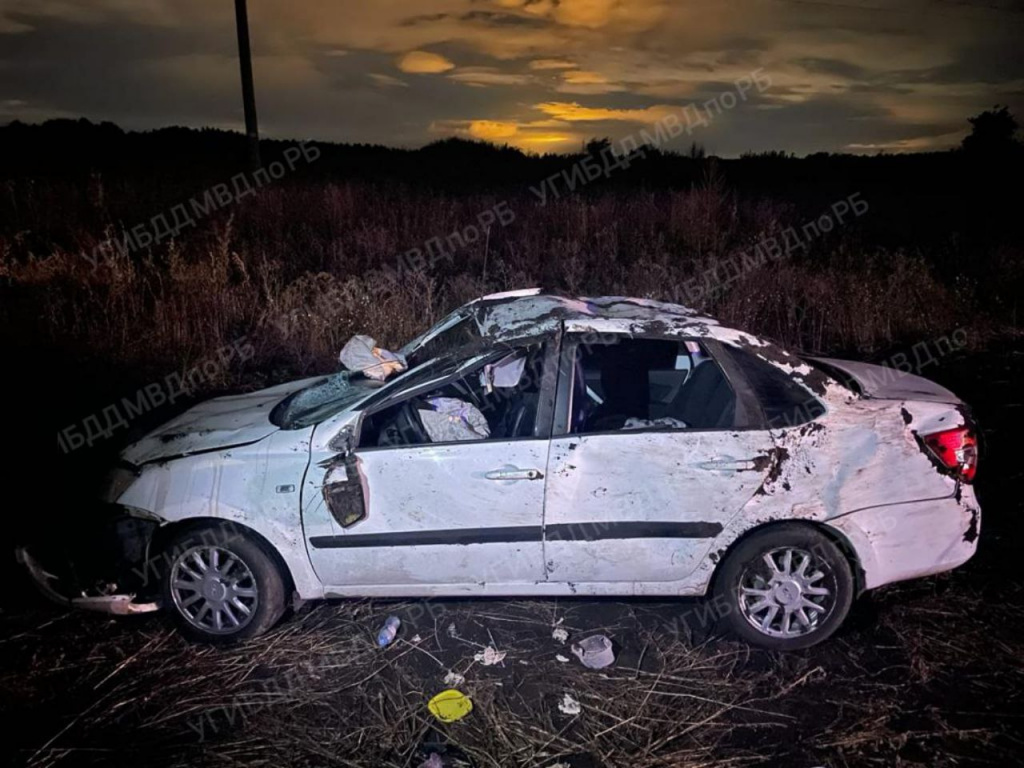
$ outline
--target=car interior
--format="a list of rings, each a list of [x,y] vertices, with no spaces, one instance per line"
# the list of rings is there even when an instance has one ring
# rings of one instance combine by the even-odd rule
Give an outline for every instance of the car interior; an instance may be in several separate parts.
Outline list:
[[[571,433],[578,434],[634,429],[673,429],[728,428],[733,426],[736,409],[736,395],[721,369],[699,342],[625,338],[611,343],[578,344],[575,355],[571,421]]]
[[[408,446],[468,440],[502,440],[534,437],[545,353],[544,344],[534,344],[494,356],[468,373],[430,392],[410,398],[365,417],[361,428],[360,447]]]

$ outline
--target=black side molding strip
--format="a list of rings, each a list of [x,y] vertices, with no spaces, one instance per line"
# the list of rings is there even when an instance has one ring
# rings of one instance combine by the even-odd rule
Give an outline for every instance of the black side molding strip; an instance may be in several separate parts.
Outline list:
[[[545,529],[540,526],[525,526],[457,529],[313,537],[309,542],[316,549],[478,544],[540,542],[543,538],[549,541],[586,541],[655,538],[703,539],[716,537],[722,530],[722,524],[703,522],[622,522],[610,523],[590,522],[552,525]]]
[[[542,535],[542,526],[518,526],[508,527],[475,528],[369,534],[360,534],[312,537],[310,541],[314,548],[348,548],[475,544],[529,542],[540,542]]]
[[[546,541],[592,541],[608,539],[665,538],[695,539],[713,538],[721,533],[722,525],[718,523],[700,522],[637,522],[593,522],[560,524],[547,526],[545,536]]]

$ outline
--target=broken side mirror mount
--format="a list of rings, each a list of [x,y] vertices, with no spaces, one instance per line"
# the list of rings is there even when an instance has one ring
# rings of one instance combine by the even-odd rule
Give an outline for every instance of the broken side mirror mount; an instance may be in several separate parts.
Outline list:
[[[348,456],[355,450],[355,432],[352,426],[350,425],[341,429],[328,443],[328,448],[342,457]]]

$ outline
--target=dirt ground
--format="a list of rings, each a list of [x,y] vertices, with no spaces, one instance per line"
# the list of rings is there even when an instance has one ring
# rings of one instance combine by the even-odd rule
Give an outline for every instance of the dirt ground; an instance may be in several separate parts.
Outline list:
[[[511,600],[346,601],[307,606],[264,638],[225,650],[187,644],[160,615],[120,619],[72,613],[38,603],[4,609],[0,617],[0,715],[5,723],[2,753],[10,763],[40,766],[92,763],[111,765],[417,766],[436,751],[447,765],[506,766],[832,766],[1009,766],[1024,762],[1024,579],[1018,542],[1024,525],[1017,437],[1024,424],[1024,351],[949,359],[924,374],[948,385],[974,405],[984,438],[979,490],[984,511],[979,554],[957,572],[882,589],[858,601],[847,624],[827,644],[783,656],[714,636],[702,601]],[[442,726],[427,711],[427,700],[446,687],[447,675],[460,675],[475,708],[462,721]],[[615,642],[616,663],[603,671],[585,669],[551,633],[567,629],[569,642],[602,633]],[[396,644],[382,651],[374,647],[375,632],[389,613],[403,618]],[[499,664],[487,666],[473,657],[488,645],[507,654]],[[580,706],[577,714],[564,714],[567,695]]]

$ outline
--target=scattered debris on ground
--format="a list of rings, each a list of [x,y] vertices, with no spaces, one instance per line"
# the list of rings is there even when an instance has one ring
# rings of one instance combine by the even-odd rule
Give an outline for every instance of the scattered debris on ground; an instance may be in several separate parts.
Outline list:
[[[473,708],[472,701],[463,693],[454,689],[449,689],[435,695],[428,703],[429,710],[440,722],[449,723],[456,722],[470,713]]]
[[[557,708],[564,714],[573,716],[578,714],[582,711],[580,703],[568,693],[565,693]]]
[[[487,646],[483,651],[479,652],[474,655],[474,660],[486,666],[492,666],[501,663],[507,655],[507,651],[499,651],[491,646]]]
[[[395,616],[389,616],[385,621],[378,634],[377,639],[378,648],[384,648],[390,645],[394,640],[400,627],[401,623],[400,619]]]
[[[584,666],[593,669],[600,669],[610,666],[615,660],[613,645],[610,639],[602,635],[593,635],[573,644],[570,648],[571,652],[577,657]]]
[[[556,626],[552,632],[552,639],[559,643],[564,645],[567,642],[569,635],[568,631],[562,626]],[[558,623],[560,625],[563,621],[561,618]]]

